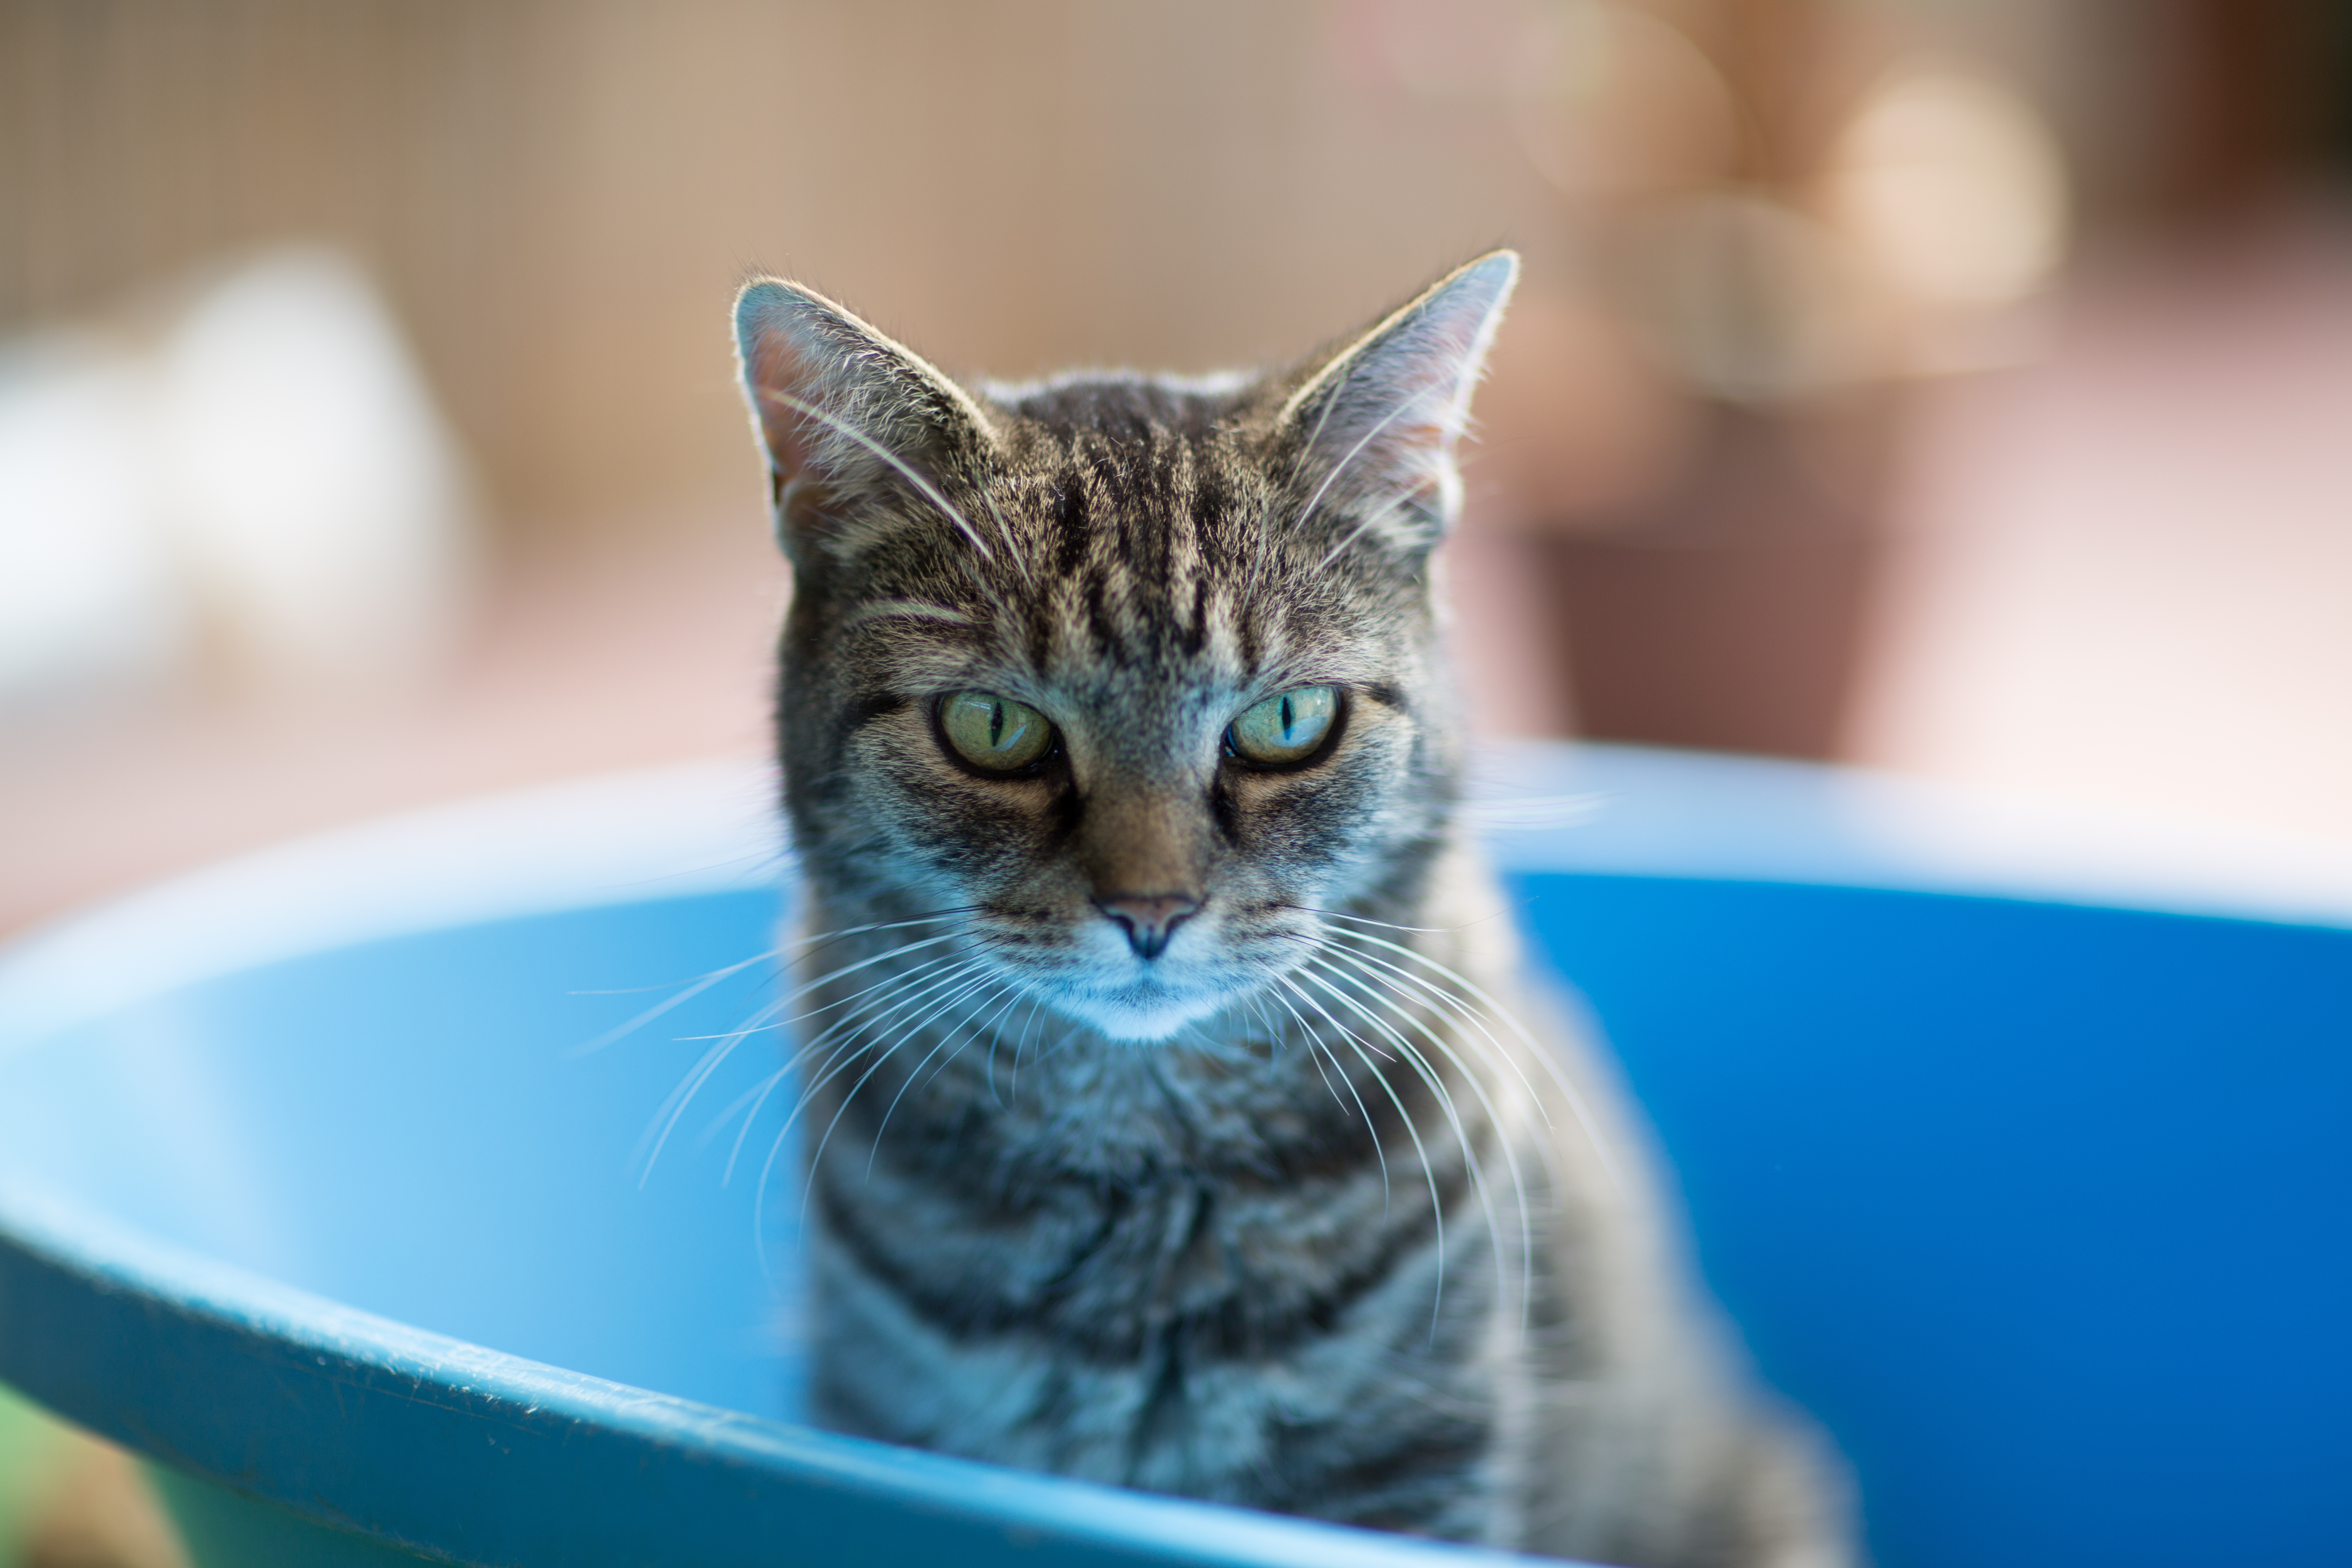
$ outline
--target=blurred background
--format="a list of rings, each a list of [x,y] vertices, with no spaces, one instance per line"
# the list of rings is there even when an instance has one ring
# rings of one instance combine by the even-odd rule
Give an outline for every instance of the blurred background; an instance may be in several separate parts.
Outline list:
[[[215,855],[375,811],[586,770],[761,748],[770,632],[789,586],[767,541],[762,482],[730,376],[726,306],[748,271],[782,270],[835,294],[951,368],[1016,376],[1083,363],[1198,371],[1297,355],[1493,243],[1519,247],[1528,271],[1479,400],[1466,520],[1447,560],[1471,710],[1488,733],[1588,736],[1844,761],[2317,839],[2352,836],[2352,5],[2305,0],[0,0],[0,933]],[[0,1410],[0,1532],[44,1564],[172,1562],[121,1458]]]

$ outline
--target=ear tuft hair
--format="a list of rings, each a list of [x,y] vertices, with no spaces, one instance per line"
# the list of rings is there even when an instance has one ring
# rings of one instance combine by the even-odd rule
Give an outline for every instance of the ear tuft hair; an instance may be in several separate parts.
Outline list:
[[[779,542],[796,562],[813,546],[833,542],[863,503],[881,494],[910,492],[932,503],[968,535],[984,556],[988,547],[940,492],[940,484],[955,459],[992,443],[994,434],[983,412],[950,377],[842,307],[805,288],[779,279],[761,279],[746,285],[736,299],[734,320],[740,374],[755,427],[770,462]]]
[[[1462,487],[1453,452],[1467,423],[1470,398],[1520,267],[1515,252],[1498,249],[1454,271],[1315,367],[1284,406],[1283,422],[1301,445],[1309,514],[1353,514],[1358,520],[1331,553],[1368,533],[1382,535],[1409,549],[1427,549],[1456,521]]]

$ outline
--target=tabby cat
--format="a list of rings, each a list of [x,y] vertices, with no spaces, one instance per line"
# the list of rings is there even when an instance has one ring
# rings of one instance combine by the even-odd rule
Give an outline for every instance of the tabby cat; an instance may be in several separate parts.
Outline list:
[[[1636,1134],[1596,1060],[1518,983],[1510,922],[1454,816],[1463,764],[1459,705],[1446,680],[1432,558],[1460,504],[1454,448],[1517,262],[1500,251],[1458,269],[1360,335],[1285,371],[1193,379],[1099,373],[966,386],[814,291],[761,279],[737,300],[737,344],[795,586],[782,637],[778,740],[804,891],[796,977],[816,1418],[835,1429],[1039,1470],[1377,1528],[1654,1568],[1832,1565],[1848,1560],[1833,1473],[1799,1426],[1759,1410],[1678,1268]]]

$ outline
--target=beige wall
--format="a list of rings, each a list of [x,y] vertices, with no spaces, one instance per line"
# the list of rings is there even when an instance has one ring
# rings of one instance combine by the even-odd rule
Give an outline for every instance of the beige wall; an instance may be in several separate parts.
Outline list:
[[[1408,93],[1355,40],[1364,8],[1276,0],[827,4],[200,0],[179,4],[0,3],[0,327],[76,316],[190,263],[282,237],[323,236],[350,244],[387,284],[508,518],[538,527],[630,512],[661,497],[739,483],[748,458],[728,379],[724,304],[746,269],[783,269],[835,291],[950,364],[1013,374],[1089,360],[1200,367],[1288,353],[1368,313],[1439,267],[1500,238],[1556,253],[1560,218],[1491,99]]]

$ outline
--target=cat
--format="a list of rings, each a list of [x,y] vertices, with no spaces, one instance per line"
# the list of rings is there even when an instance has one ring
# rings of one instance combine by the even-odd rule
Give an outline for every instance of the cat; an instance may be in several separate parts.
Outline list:
[[[1851,1560],[1838,1471],[1809,1428],[1759,1404],[1682,1270],[1636,1127],[1592,1053],[1520,980],[1510,922],[1454,812],[1464,763],[1459,707],[1446,679],[1433,555],[1461,506],[1454,447],[1518,262],[1502,250],[1466,264],[1355,337],[1277,372],[1186,379],[1105,373],[963,385],[821,294],[772,278],[747,284],[734,310],[740,364],[794,584],[782,639],[777,738],[803,892],[795,974],[815,1419],[833,1429],[1039,1470],[1356,1525],[1651,1568],[1832,1568]]]

